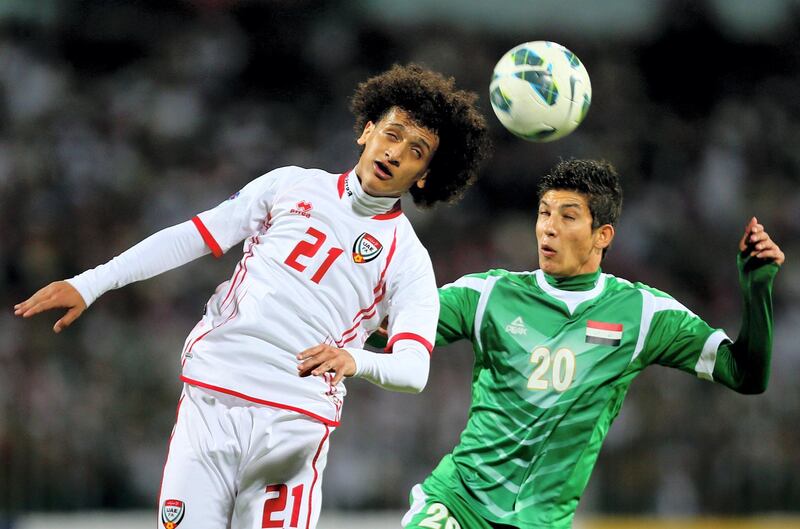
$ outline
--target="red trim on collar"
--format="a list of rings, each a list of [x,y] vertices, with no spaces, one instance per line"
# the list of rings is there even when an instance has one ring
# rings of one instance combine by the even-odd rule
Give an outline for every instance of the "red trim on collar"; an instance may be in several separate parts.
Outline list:
[[[350,171],[348,171],[340,175],[338,180],[337,185],[338,194],[340,199],[344,196],[343,195],[345,188],[345,182],[346,178]]]
[[[379,220],[386,220],[395,218],[399,216],[403,213],[401,207],[401,201],[397,199],[397,201],[390,210],[385,213],[373,216],[372,219]]]
[[[371,219],[378,220],[387,220],[396,218],[402,214],[401,202],[399,198],[389,211],[371,217]],[[337,186],[338,194],[340,199],[342,198],[345,190],[345,182],[350,172],[349,170],[338,177]]]

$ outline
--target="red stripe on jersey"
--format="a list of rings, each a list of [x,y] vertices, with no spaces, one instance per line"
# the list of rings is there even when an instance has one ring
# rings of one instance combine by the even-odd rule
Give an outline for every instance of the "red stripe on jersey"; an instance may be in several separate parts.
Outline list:
[[[429,354],[431,354],[433,349],[433,345],[423,337],[417,334],[408,332],[403,332],[395,335],[390,339],[385,348],[384,351],[388,353],[392,351],[393,346],[397,341],[402,340],[412,340],[416,341],[420,343],[425,347]]]
[[[337,183],[337,187],[339,198],[342,198],[345,188],[345,182],[346,178],[349,173],[349,171],[340,175]]]
[[[219,325],[213,327],[195,339],[182,355],[182,365],[184,365],[188,356],[195,344],[205,338],[208,334],[224,325],[233,319],[238,315],[238,303],[234,303],[234,310],[228,318]]]
[[[395,228],[393,235],[393,239],[387,258],[386,262],[379,278],[379,282],[372,292],[376,293],[382,288],[385,275],[391,262],[396,249],[397,241],[397,235],[396,233],[397,229]]]
[[[220,305],[220,312],[224,311],[226,302],[234,291],[243,281],[248,272],[246,263],[249,258],[253,256],[253,246],[258,243],[258,235],[251,238],[249,247],[243,258],[238,265],[237,271],[231,284],[228,292]],[[240,280],[239,274],[243,272]]]
[[[385,294],[385,285],[383,285],[380,293],[376,297],[373,303],[368,307],[359,311],[353,319],[353,321],[357,323],[359,321],[364,318],[359,318],[363,314],[367,313],[373,310],[377,303],[379,303],[383,298]],[[351,331],[354,327],[344,332],[343,335]]]
[[[369,319],[375,315],[375,306],[385,297],[386,287],[384,281],[385,275],[391,262],[395,252],[397,243],[396,227],[393,234],[393,240],[387,258],[386,262],[379,278],[379,281],[373,292],[376,296],[373,302],[369,307],[361,309],[357,312],[353,319],[354,325],[343,333],[339,339],[334,341],[338,347],[342,347],[354,339],[358,335],[356,333],[347,338],[348,334],[353,333],[362,322]]]
[[[196,216],[191,219],[206,244],[211,250],[213,254],[216,258],[220,258],[224,254],[221,248],[210,232],[199,217]]]
[[[587,327],[595,329],[610,331],[623,331],[623,324],[617,324],[587,320]]]
[[[312,461],[313,478],[309,494],[307,514],[306,529],[310,526],[310,521],[312,514],[312,503],[314,488],[318,478],[318,471],[316,465],[324,445],[329,436],[330,432],[327,423],[325,426],[325,433],[319,445],[315,455]]]
[[[395,218],[401,215],[404,212],[402,212],[400,200],[398,200],[390,210],[385,213],[373,216],[372,219],[377,220],[387,220]]]
[[[189,378],[181,374],[180,379],[184,382],[191,385],[215,391],[236,397],[251,402],[277,408],[296,412],[307,416],[317,420],[326,425],[337,427],[339,423],[321,416],[309,411],[296,407],[276,402],[261,399],[241,393],[225,388],[209,384]]]

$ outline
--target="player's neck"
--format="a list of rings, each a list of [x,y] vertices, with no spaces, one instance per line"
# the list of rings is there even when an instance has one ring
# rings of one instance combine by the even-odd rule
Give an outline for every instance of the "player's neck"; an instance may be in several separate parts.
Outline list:
[[[555,277],[545,273],[544,276],[548,284],[560,290],[571,291],[585,291],[593,289],[601,273],[599,268],[593,272],[571,276]]]
[[[371,216],[385,213],[391,210],[399,201],[399,197],[380,197],[370,195],[363,190],[360,180],[353,169],[347,176],[345,182],[346,195],[350,196],[355,211],[362,215],[367,215]]]

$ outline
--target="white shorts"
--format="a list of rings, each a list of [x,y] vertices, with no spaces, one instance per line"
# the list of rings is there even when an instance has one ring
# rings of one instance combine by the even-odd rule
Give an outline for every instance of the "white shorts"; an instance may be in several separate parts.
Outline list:
[[[321,478],[327,459],[329,435],[335,428],[296,412],[265,406],[220,393],[185,384],[178,408],[176,423],[170,441],[159,500],[158,529],[246,529],[285,528],[314,529],[319,516],[321,500]]]

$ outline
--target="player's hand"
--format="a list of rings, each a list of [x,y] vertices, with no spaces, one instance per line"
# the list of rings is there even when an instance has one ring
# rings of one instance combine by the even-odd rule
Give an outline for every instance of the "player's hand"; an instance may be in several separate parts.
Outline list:
[[[785,262],[785,256],[779,247],[770,237],[768,233],[764,230],[764,226],[759,223],[756,217],[752,217],[745,228],[743,236],[739,243],[739,250],[747,255],[772,262],[780,266]]]
[[[351,376],[355,374],[356,368],[356,363],[352,356],[346,350],[338,348],[325,344],[319,344],[302,352],[297,355],[297,359],[302,362],[298,365],[298,372],[301,377],[305,377],[311,375],[318,376],[328,372],[336,373],[331,384],[337,385],[345,376]]]
[[[14,315],[28,318],[44,311],[59,308],[67,308],[67,312],[55,323],[53,329],[57,334],[67,327],[80,316],[87,307],[85,302],[80,294],[72,285],[65,281],[56,281],[41,289],[28,299],[14,306]]]

